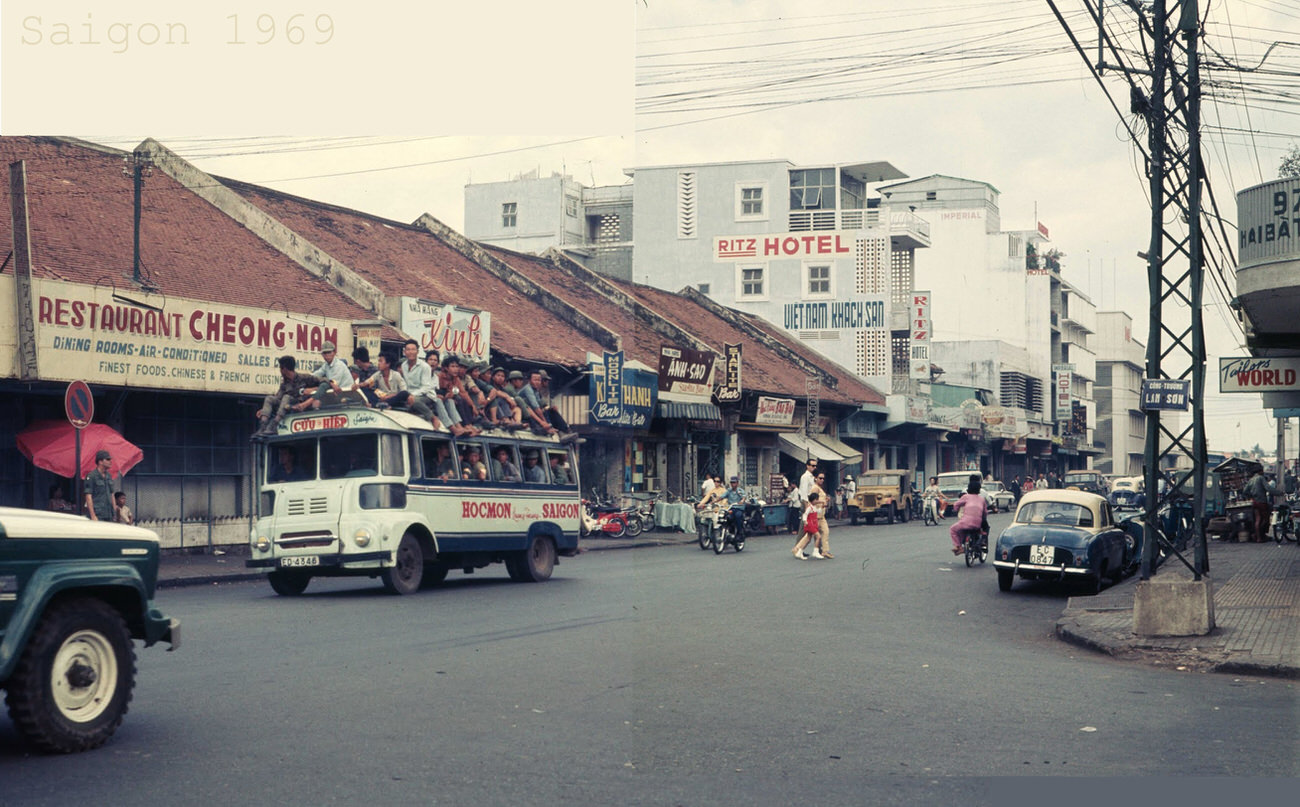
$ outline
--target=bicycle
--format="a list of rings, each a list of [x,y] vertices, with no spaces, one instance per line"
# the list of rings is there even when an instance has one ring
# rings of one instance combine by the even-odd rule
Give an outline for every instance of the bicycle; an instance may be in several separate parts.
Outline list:
[[[1295,521],[1300,518],[1300,510],[1295,507],[1293,501],[1284,501],[1278,505],[1273,515],[1273,532],[1276,543],[1280,545],[1287,542],[1297,543],[1298,539]]]

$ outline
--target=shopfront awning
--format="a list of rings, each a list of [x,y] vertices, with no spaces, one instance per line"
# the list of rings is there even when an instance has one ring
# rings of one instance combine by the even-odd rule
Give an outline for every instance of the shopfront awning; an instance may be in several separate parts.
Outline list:
[[[840,455],[840,461],[852,463],[860,462],[862,458],[861,452],[846,444],[836,438],[829,435],[820,434],[813,436],[813,439]]]
[[[707,421],[717,421],[722,419],[721,411],[714,403],[707,402],[658,401],[658,416],[662,418]]]
[[[784,453],[802,462],[810,458],[814,458],[820,461],[835,462],[842,461],[842,456],[828,447],[818,442],[811,440],[801,433],[783,433],[778,435],[780,450]]]

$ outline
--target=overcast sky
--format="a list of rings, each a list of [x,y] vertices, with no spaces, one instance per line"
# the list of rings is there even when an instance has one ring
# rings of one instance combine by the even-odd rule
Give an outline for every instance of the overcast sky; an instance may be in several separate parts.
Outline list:
[[[1064,274],[1103,310],[1124,309],[1135,318],[1135,335],[1146,341],[1146,265],[1135,254],[1149,245],[1149,207],[1141,160],[1127,130],[1044,0],[915,0],[742,0],[637,0],[637,132],[588,137],[578,135],[489,137],[409,136],[358,138],[350,143],[303,137],[232,141],[148,132],[205,170],[408,222],[427,212],[460,230],[464,183],[503,180],[530,170],[564,172],[587,184],[622,184],[624,169],[642,165],[781,158],[801,165],[886,159],[913,178],[938,173],[988,182],[999,190],[1004,229],[1049,228],[1053,246],[1065,253]],[[1261,71],[1219,71],[1205,113],[1210,180],[1229,225],[1235,218],[1235,192],[1274,177],[1287,145],[1300,141],[1300,117],[1293,102],[1268,103],[1277,79],[1295,85],[1300,48],[1277,47]],[[1207,290],[1204,320],[1209,348],[1207,423],[1211,450],[1275,444],[1275,426],[1254,395],[1217,395],[1217,356],[1245,354],[1221,296]],[[1300,42],[1300,7],[1289,0],[1216,0],[1209,9],[1208,40],[1217,50],[1205,57],[1256,67],[1271,41]],[[1093,60],[1097,30],[1083,20],[1081,0],[1056,1]],[[1114,73],[1105,81],[1130,126],[1141,129],[1128,108],[1128,86]],[[561,94],[556,103],[589,104],[580,75]],[[1137,46],[1139,41],[1114,9],[1113,35],[1120,46]],[[127,148],[145,136],[81,135]],[[600,30],[579,30],[577,41],[603,35]],[[1269,68],[1292,74],[1270,80]]]

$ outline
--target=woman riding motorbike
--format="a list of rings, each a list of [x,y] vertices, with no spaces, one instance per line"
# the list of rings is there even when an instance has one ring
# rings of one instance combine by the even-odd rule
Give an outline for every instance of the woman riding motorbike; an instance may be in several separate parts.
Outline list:
[[[939,489],[936,476],[930,476],[929,483],[922,494],[925,506],[936,524],[945,518],[943,514],[946,508],[946,502]]]
[[[955,556],[963,553],[962,534],[970,530],[983,530],[987,517],[987,502],[981,494],[981,480],[979,474],[972,474],[966,492],[953,505],[959,514],[957,522],[950,529],[950,536],[953,544],[952,551]]]

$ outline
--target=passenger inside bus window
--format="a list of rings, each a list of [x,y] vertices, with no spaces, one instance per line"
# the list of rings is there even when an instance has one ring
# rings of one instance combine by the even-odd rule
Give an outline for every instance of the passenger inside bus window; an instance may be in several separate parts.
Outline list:
[[[302,481],[310,478],[307,471],[299,465],[297,452],[292,445],[283,445],[278,448],[277,463],[268,469],[267,476],[267,481],[271,483],[282,482]]]
[[[548,451],[548,461],[552,478],[554,484],[569,485],[574,484],[575,480],[568,466],[568,460],[566,452],[562,451]]]
[[[321,479],[377,475],[377,464],[378,442],[374,434],[357,434],[343,436],[322,438],[320,442],[322,472]]]
[[[425,475],[430,478],[435,478],[446,481],[459,478],[456,469],[455,462],[452,456],[450,441],[443,439],[425,439],[423,444]]]
[[[523,474],[526,483],[535,484],[545,484],[547,481],[547,468],[541,463],[539,452],[535,449],[528,449],[525,454]]]
[[[461,459],[462,477],[467,480],[484,481],[488,480],[488,469],[483,460],[482,449],[479,444],[471,444],[462,450]]]
[[[497,481],[508,482],[521,482],[522,478],[519,467],[513,460],[511,447],[504,445],[499,445],[494,448],[492,465],[493,475]]]

